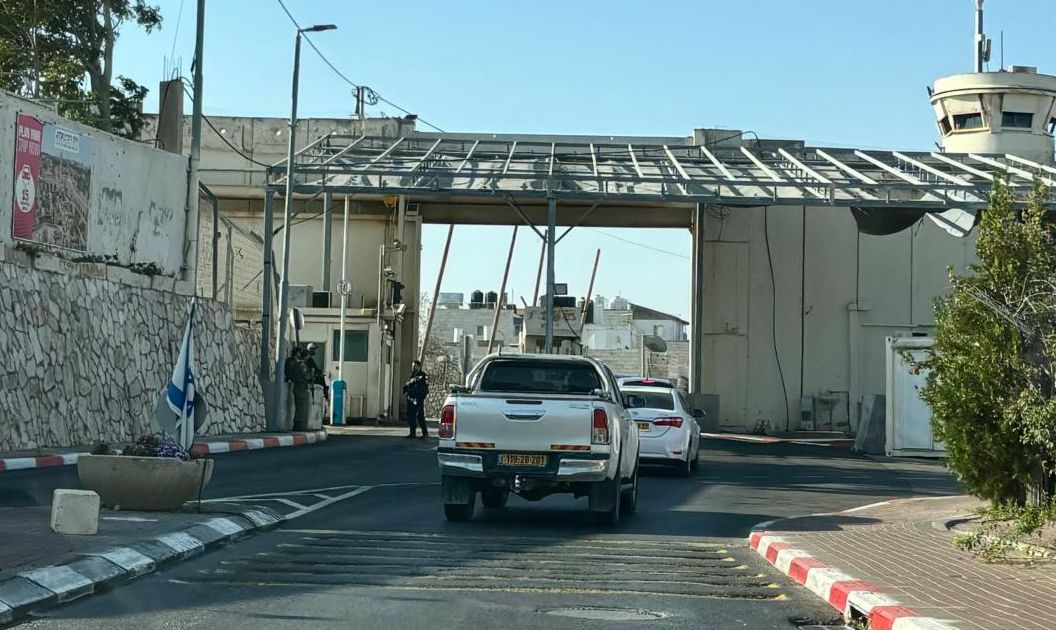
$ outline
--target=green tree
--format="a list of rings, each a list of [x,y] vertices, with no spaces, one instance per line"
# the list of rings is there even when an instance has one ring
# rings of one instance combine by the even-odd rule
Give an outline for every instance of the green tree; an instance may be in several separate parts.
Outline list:
[[[19,94],[56,102],[60,114],[99,128],[131,137],[137,135],[142,125],[141,104],[147,90],[131,79],[113,74],[113,53],[122,25],[133,23],[149,31],[160,28],[162,20],[159,10],[142,0],[3,0],[0,4],[0,87]]]
[[[1056,331],[1053,325],[1056,307],[1056,238],[1044,212],[1049,190],[1037,185],[1024,211],[1015,211],[1013,194],[1004,181],[995,181],[988,208],[981,215],[977,244],[978,262],[965,277],[951,273],[952,290],[936,304],[935,346],[922,366],[930,370],[922,397],[933,409],[932,423],[936,436],[946,443],[949,466],[970,492],[997,503],[1011,501],[1021,504],[1042,499],[1056,462],[1056,407],[1052,397],[1052,361]]]

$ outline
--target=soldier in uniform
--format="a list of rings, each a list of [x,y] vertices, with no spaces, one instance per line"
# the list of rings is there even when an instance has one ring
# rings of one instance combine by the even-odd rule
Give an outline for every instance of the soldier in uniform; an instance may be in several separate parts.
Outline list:
[[[409,379],[403,387],[403,391],[408,401],[408,412],[407,419],[409,430],[408,438],[415,438],[416,426],[420,428],[422,440],[428,436],[424,407],[426,398],[429,392],[428,377],[422,369],[421,362],[416,360],[412,364],[412,371]]]

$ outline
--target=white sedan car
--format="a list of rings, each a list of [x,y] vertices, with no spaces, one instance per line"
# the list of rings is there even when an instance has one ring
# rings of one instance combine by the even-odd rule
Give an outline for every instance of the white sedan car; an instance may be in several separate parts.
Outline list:
[[[686,394],[680,390],[661,387],[628,386],[620,388],[624,398],[629,401],[632,420],[637,424],[639,430],[640,458],[643,463],[669,463],[675,465],[680,475],[687,476],[696,468],[700,445],[700,427],[696,420],[704,414],[694,410]]]

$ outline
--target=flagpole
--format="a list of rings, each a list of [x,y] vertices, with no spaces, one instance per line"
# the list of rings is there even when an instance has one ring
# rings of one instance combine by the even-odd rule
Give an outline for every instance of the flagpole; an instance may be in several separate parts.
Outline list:
[[[188,417],[187,411],[189,404],[193,404],[193,393],[190,388],[195,386],[190,378],[193,364],[193,322],[196,306],[196,296],[192,296],[188,317],[185,362],[183,369],[183,384],[184,400],[181,409],[181,432],[180,441],[183,448],[189,451],[193,443],[193,418]]]

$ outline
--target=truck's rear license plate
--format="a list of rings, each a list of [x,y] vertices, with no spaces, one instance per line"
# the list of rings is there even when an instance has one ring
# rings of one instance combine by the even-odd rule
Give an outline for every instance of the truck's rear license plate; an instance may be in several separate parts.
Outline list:
[[[499,459],[499,464],[507,466],[546,466],[547,462],[547,455],[507,454],[500,454]]]
[[[645,422],[638,422],[637,425],[640,431],[649,431],[651,428],[651,423]]]

